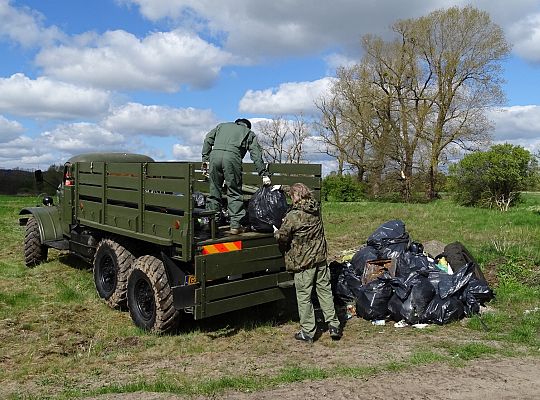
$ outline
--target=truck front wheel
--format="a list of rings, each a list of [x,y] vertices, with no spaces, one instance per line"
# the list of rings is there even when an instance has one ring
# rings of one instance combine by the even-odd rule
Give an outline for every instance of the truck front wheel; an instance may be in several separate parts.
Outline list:
[[[131,252],[121,245],[114,241],[109,239],[103,239],[98,245],[94,259],[93,266],[93,271],[95,286],[99,295],[111,308],[120,309],[125,309],[127,302],[127,282],[129,274],[135,259]]]
[[[180,313],[174,308],[172,291],[168,279],[163,262],[159,259],[153,256],[144,256],[138,258],[133,268],[128,281],[128,306],[131,317],[135,325],[142,329],[156,333],[166,333],[171,331],[177,326]]]
[[[24,247],[25,265],[31,268],[45,261],[46,261],[48,253],[48,247],[41,244],[41,240],[38,223],[34,217],[30,217],[26,223],[25,232]]]

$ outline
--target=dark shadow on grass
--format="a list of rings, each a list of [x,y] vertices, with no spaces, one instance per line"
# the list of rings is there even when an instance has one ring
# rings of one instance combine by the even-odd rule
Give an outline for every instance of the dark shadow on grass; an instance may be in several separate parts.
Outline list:
[[[190,315],[183,316],[178,329],[172,334],[181,334],[190,332],[196,330],[206,333],[210,338],[214,339],[233,336],[242,330],[249,331],[261,326],[277,326],[292,321],[298,321],[298,316],[296,298],[294,288],[284,290],[285,299],[276,301],[239,310],[201,320],[194,321]]]
[[[58,261],[71,267],[80,270],[85,270],[92,271],[92,265],[88,262],[82,258],[77,256],[72,253],[63,253],[58,256]]]

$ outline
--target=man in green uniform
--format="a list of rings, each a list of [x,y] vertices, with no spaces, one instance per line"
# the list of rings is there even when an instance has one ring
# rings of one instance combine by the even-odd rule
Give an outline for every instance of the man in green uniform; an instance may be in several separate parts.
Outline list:
[[[230,219],[230,234],[241,234],[244,230],[240,223],[246,213],[243,202],[242,179],[242,160],[248,150],[257,170],[262,179],[263,185],[270,185],[271,181],[262,158],[262,150],[255,134],[251,129],[251,122],[246,119],[238,119],[234,122],[222,123],[218,125],[206,135],[202,150],[202,171],[209,176],[210,190],[209,188],[208,209],[216,211],[221,210],[221,195],[224,181],[227,187],[228,212]]]
[[[289,187],[274,186],[271,190],[282,189],[288,193],[292,200],[292,208],[286,215],[279,229],[275,228],[274,235],[285,254],[285,264],[288,271],[293,272],[299,313],[301,330],[295,334],[295,339],[311,343],[316,332],[316,325],[313,305],[311,301],[312,289],[315,288],[322,312],[330,335],[335,341],[343,336],[335,310],[330,282],[330,273],[327,264],[327,246],[318,202],[313,197],[308,187],[301,183],[296,183]]]

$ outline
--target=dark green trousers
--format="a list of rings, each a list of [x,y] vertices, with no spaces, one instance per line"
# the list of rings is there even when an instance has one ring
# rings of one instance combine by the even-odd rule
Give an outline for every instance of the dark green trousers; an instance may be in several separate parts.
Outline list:
[[[230,228],[238,228],[241,226],[240,222],[246,213],[243,202],[242,181],[242,161],[238,155],[231,152],[220,150],[213,150],[210,155],[209,170],[209,182],[210,186],[209,190],[208,207],[210,210],[219,211],[221,208],[221,201],[223,184],[225,183],[227,187],[227,207],[230,220]]]
[[[301,329],[306,333],[313,337],[316,331],[316,324],[313,305],[311,301],[311,296],[313,288],[315,288],[322,312],[326,323],[338,328],[340,324],[336,314],[333,299],[330,282],[330,272],[325,262],[313,268],[305,270],[301,272],[294,273],[294,277]]]

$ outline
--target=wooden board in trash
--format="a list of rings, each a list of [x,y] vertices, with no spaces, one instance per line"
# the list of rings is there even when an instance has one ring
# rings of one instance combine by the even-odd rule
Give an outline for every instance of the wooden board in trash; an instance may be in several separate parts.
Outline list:
[[[381,259],[379,260],[375,260],[367,261],[362,277],[362,284],[364,285],[372,281],[383,274],[386,270],[392,277],[395,277],[396,265],[396,259]]]

